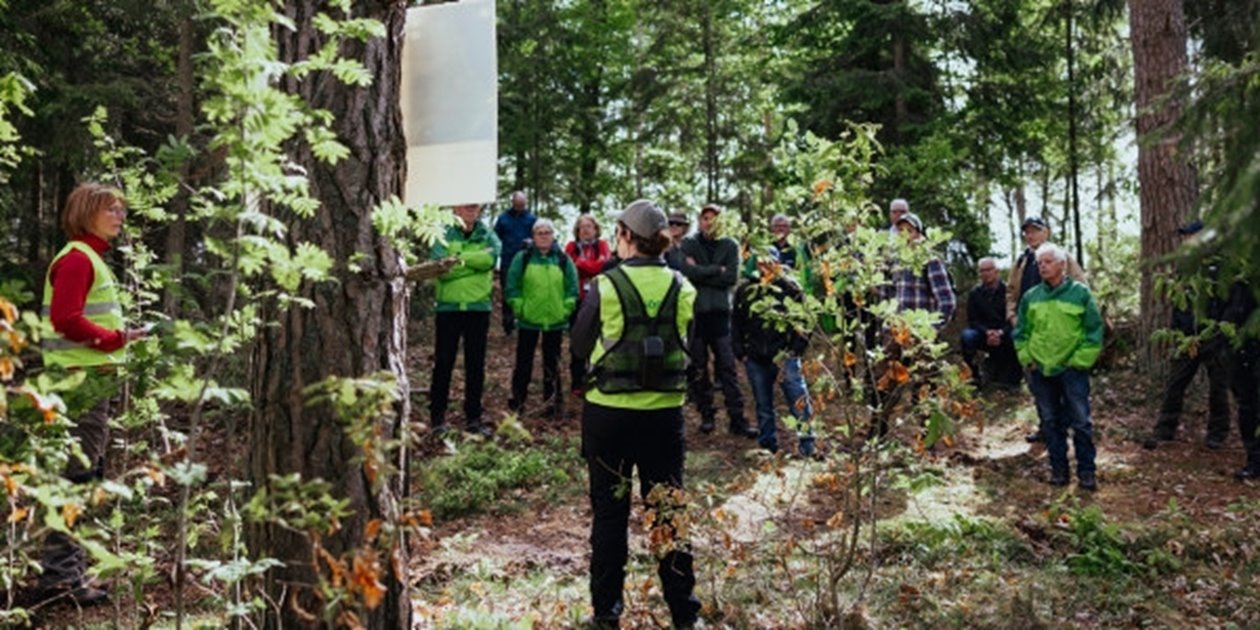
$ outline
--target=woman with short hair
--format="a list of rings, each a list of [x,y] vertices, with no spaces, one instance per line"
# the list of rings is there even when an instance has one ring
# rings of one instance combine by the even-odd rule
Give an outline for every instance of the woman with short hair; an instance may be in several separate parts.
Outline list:
[[[68,197],[61,222],[68,242],[51,261],[45,282],[42,314],[46,328],[53,332],[40,343],[44,364],[47,369],[85,373],[86,379],[73,391],[65,392],[66,412],[73,422],[68,434],[77,441],[84,457],[69,456],[64,476],[77,485],[103,478],[114,399],[117,391],[115,370],[125,362],[126,343],[144,336],[143,329],[128,329],[123,316],[118,282],[103,257],[111,242],[121,235],[126,214],[126,200],[119,190],[96,182],[80,183]],[[106,603],[109,594],[91,584],[86,577],[87,559],[84,551],[69,535],[53,532],[47,537],[41,559],[42,570],[36,595],[37,601],[68,600],[82,607]]]
[[[532,375],[534,354],[541,338],[543,353],[543,386],[544,414],[557,420],[563,413],[563,402],[560,395],[559,363],[563,334],[569,327],[570,316],[576,307],[578,295],[578,278],[573,262],[557,247],[554,223],[546,219],[538,219],[532,229],[532,246],[518,253],[513,259],[507,275],[506,297],[516,317],[516,325],[519,330],[509,409],[516,412],[523,412]]]

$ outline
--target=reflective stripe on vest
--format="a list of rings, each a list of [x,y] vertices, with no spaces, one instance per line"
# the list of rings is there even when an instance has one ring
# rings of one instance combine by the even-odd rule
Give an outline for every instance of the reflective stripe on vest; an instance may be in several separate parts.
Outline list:
[[[591,384],[606,395],[639,392],[660,392],[681,393],[686,391],[686,356],[677,320],[681,282],[672,272],[668,272],[670,283],[656,309],[649,309],[639,288],[621,266],[604,274],[617,302],[616,312],[609,312],[602,307],[608,302],[601,303],[601,318],[620,318],[620,332],[614,339],[601,333],[601,343],[592,367]],[[649,315],[649,310],[656,310],[654,315]],[[610,332],[605,328],[600,333]]]
[[[124,324],[121,305],[118,298],[117,284],[112,272],[95,250],[82,241],[70,241],[53,260],[46,275],[43,306],[40,313],[48,336],[40,342],[45,366],[84,367],[118,364],[125,362],[125,352],[122,348],[111,352],[102,352],[82,343],[67,340],[53,329],[50,318],[50,308],[52,299],[51,270],[58,261],[72,251],[78,251],[87,256],[92,265],[94,278],[85,301],[83,316],[91,322],[108,330],[123,330]]]

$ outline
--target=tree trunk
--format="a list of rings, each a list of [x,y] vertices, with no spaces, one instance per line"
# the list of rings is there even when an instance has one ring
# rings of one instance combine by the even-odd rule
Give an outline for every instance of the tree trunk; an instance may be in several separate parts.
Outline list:
[[[330,377],[354,377],[386,370],[396,376],[401,389],[397,423],[384,427],[385,435],[397,437],[409,413],[409,392],[404,363],[406,343],[406,291],[400,254],[372,228],[371,210],[388,196],[401,194],[406,165],[399,101],[401,59],[406,3],[402,0],[357,0],[353,16],[378,19],[386,26],[386,37],[343,45],[341,54],[363,62],[375,82],[365,88],[346,86],[327,73],[312,74],[300,81],[288,79],[285,88],[302,96],[312,107],[326,109],[336,116],[334,130],[351,154],[333,167],[315,160],[304,143],[294,148],[295,159],[308,170],[312,195],[322,203],[312,220],[286,217],[292,241],[308,241],[325,249],[335,261],[336,281],[304,286],[302,292],[316,307],[274,309],[263,317],[280,325],[267,328],[254,351],[251,380],[256,408],[250,423],[250,471],[255,487],[267,487],[270,476],[298,473],[303,480],[325,479],[335,494],[349,500],[352,515],[335,534],[321,540],[322,547],[339,558],[363,543],[365,527],[371,519],[397,519],[404,475],[390,481],[383,492],[374,493],[361,465],[353,462],[360,452],[327,405],[306,406],[301,390]],[[307,537],[273,526],[258,526],[251,531],[250,549],[257,555],[277,558],[289,565],[268,575],[267,592],[276,602],[287,587],[288,594],[268,624],[302,628],[312,625],[295,611],[295,605],[318,613],[311,585],[316,583],[312,544]],[[406,589],[407,545],[402,540],[382,562],[381,580],[387,587],[387,596],[361,622],[368,628],[406,628],[411,626],[411,603]],[[324,39],[311,23],[322,3],[306,0],[287,0],[285,11],[297,28],[275,28],[281,59],[291,63],[317,51]],[[348,269],[345,261],[357,259],[357,270]]]
[[[181,5],[186,14],[181,18],[177,67],[177,103],[175,125],[175,136],[187,141],[193,132],[195,119],[194,101],[195,83],[192,56],[195,45],[194,14],[196,7],[191,1]],[[187,217],[190,199],[187,189],[182,186],[170,203],[176,219],[168,226],[165,257],[167,263],[171,268],[171,278],[182,278],[186,245]],[[178,283],[172,281],[164,291],[163,311],[173,317],[178,317]],[[191,185],[188,181],[192,164],[185,164],[181,173],[181,183]]]
[[[706,138],[706,152],[705,159],[707,182],[707,202],[718,203],[718,180],[719,174],[717,88],[716,58],[717,54],[713,9],[709,2],[702,3],[703,36],[702,40],[705,74]]]
[[[1129,0],[1130,25],[1134,62],[1137,115],[1136,128],[1140,140],[1138,170],[1141,222],[1141,261],[1159,261],[1177,247],[1176,229],[1191,212],[1196,201],[1197,187],[1194,173],[1184,156],[1178,154],[1178,135],[1170,133],[1153,141],[1150,134],[1174,122],[1181,114],[1182,104],[1175,99],[1163,100],[1174,87],[1176,78],[1187,69],[1187,33],[1181,0]],[[1170,315],[1169,303],[1154,292],[1155,278],[1169,269],[1167,265],[1147,265],[1143,270],[1140,293],[1141,315],[1141,337],[1144,359],[1139,365],[1156,365],[1158,350],[1149,342],[1152,331],[1167,325]]]

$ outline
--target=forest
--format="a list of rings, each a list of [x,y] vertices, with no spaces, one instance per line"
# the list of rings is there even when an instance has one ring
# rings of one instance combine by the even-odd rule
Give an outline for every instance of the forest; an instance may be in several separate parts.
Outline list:
[[[0,507],[0,627],[106,628],[499,628],[1260,627],[1260,588],[1260,0],[486,0],[497,16],[497,196],[445,207],[405,201],[408,149],[400,100],[408,14],[451,2],[398,0],[0,0],[0,472],[6,500]],[[644,267],[667,265],[664,298],[648,300]],[[636,448],[637,475],[592,453]],[[993,300],[997,323],[982,325],[983,299]],[[588,245],[602,257],[590,272],[582,259]],[[651,472],[675,450],[674,473]]]

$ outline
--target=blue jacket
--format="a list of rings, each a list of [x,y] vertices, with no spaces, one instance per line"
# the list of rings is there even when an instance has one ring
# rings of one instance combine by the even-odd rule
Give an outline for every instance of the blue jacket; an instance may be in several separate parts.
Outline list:
[[[498,216],[494,224],[494,231],[501,243],[500,262],[500,268],[504,273],[508,270],[515,255],[523,249],[525,241],[532,239],[532,230],[537,219],[535,215],[527,209],[517,214],[510,208]]]

